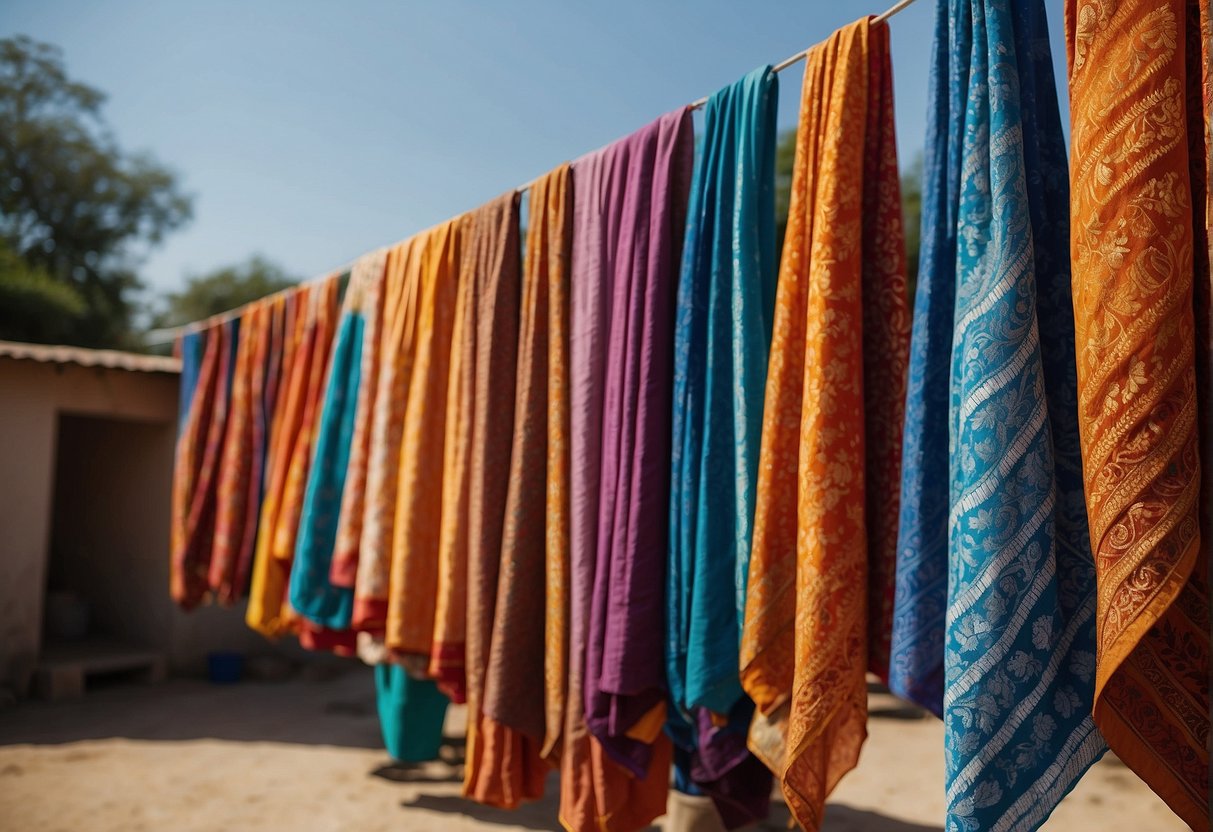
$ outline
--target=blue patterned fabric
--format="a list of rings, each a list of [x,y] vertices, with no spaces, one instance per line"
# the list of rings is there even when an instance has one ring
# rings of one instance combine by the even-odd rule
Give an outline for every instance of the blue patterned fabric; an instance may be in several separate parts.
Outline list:
[[[943,0],[938,8],[930,97],[933,114],[927,141],[919,280],[915,309],[905,437],[891,687],[943,717],[946,727],[948,831],[1035,830],[1105,748],[1091,718],[1095,663],[1095,580],[1082,493],[1069,265],[1068,173],[1043,6],[1040,0]]]
[[[692,750],[698,745],[696,765],[719,777],[746,759],[745,732],[752,709],[739,684],[739,648],[753,520],[766,370],[772,326],[777,268],[774,210],[774,171],[778,83],[770,67],[763,67],[710,97],[705,108],[704,136],[695,167],[677,299],[669,559],[667,575],[667,671],[673,705],[668,733],[684,751],[676,780],[690,791]],[[741,720],[741,729],[709,742],[696,727],[698,708]],[[765,792],[758,811],[766,811]],[[742,812],[733,823],[748,821]]]
[[[330,571],[355,419],[361,371],[361,355],[365,322],[361,313],[347,310],[342,317],[336,338],[318,425],[315,452],[306,487],[294,562],[290,575],[289,598],[291,606],[310,621],[333,630],[349,628],[352,613],[353,590],[335,586],[330,582]]]
[[[182,365],[180,375],[179,412],[178,433],[183,427],[188,416],[197,385],[205,344],[205,331],[190,331],[183,335],[181,341],[180,356]]]

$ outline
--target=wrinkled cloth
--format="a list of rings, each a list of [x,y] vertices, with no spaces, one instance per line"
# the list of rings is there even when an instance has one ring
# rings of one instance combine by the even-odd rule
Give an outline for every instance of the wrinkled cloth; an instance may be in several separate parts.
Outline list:
[[[676,760],[681,777],[698,782],[699,790],[713,798],[730,828],[764,817],[769,807],[770,777],[763,766],[738,769],[755,801],[749,806],[727,797],[730,772],[750,757],[744,742],[753,709],[748,700],[738,709],[736,730],[713,729],[706,737],[698,731],[700,709],[727,716],[744,697],[737,668],[751,543],[766,372],[777,274],[774,194],[777,76],[765,66],[709,97],[705,107],[703,144],[696,163],[678,289],[674,353],[669,560],[667,568],[667,679],[673,704],[667,731],[684,752]],[[724,739],[730,753],[717,751]],[[696,767],[708,780],[693,776]]]
[[[625,207],[626,200],[641,201],[638,192],[653,192],[653,173],[643,160],[657,156],[651,146],[656,136],[683,146],[690,132],[689,115],[679,111],[573,163],[574,224],[569,297],[569,411],[570,415],[568,692],[561,769],[560,821],[568,830],[633,830],[642,827],[665,812],[672,747],[664,735],[654,738],[646,774],[638,779],[609,757],[598,739],[590,733],[586,718],[590,696],[599,696],[602,673],[602,621],[591,627],[598,556],[600,520],[611,515],[599,509],[604,461],[604,402],[614,295],[630,288],[632,271],[643,274],[642,248],[634,248],[637,224],[648,225]],[[656,661],[656,668],[646,668],[642,686],[664,676],[661,634],[664,614],[663,576],[659,574],[649,590],[658,589],[651,601],[655,620],[648,622],[648,661]],[[670,240],[677,241],[681,228],[667,204],[646,198],[644,206],[668,215]],[[689,179],[690,148],[678,154],[679,165]],[[664,537],[654,540],[651,554],[664,560]],[[668,182],[674,160],[667,150],[663,167]],[[650,533],[664,533],[664,516],[658,516]],[[667,251],[668,271],[674,271],[675,251]],[[651,463],[668,467],[668,457]]]
[[[467,516],[466,669],[468,712],[468,745],[463,794],[483,804],[514,808],[523,800],[541,798],[547,769],[539,755],[542,740],[499,721],[485,718],[483,710],[490,683],[501,685],[516,668],[490,664],[496,621],[543,608],[540,597],[530,597],[530,609],[505,608],[514,597],[499,598],[499,583],[504,576],[508,589],[516,552],[506,529],[514,443],[522,277],[521,273],[518,194],[511,192],[469,214],[463,280],[471,284],[469,296],[474,310],[465,335],[474,342],[470,416],[471,434],[468,468]],[[521,681],[539,704],[540,672]],[[542,524],[527,530],[538,536]],[[542,491],[529,497],[542,501]]]
[[[265,489],[262,501],[246,618],[248,626],[272,638],[298,629],[298,618],[290,608],[286,597],[307,476],[310,467],[315,428],[336,324],[339,275],[333,275],[320,282],[300,288],[294,299],[293,319],[287,322],[289,333],[282,356],[278,397],[267,447]]]
[[[1071,232],[1080,421],[1090,533],[1098,579],[1094,720],[1114,751],[1192,828],[1209,829],[1209,583],[1211,493],[1209,443],[1213,428],[1209,383],[1209,275],[1206,200],[1208,154],[1202,84],[1208,70],[1207,1],[1122,3],[1088,0],[1066,3],[1073,146]]]
[[[554,444],[563,445],[567,431],[566,383],[551,380],[551,372],[566,373],[564,331],[572,222],[569,166],[565,165],[531,184],[521,295],[513,434],[499,575],[480,726],[482,736],[494,735],[496,745],[510,744],[509,761],[526,761],[527,767],[543,772],[535,757],[553,758],[560,738],[564,694],[565,564],[567,557],[567,490],[567,452],[552,453]],[[536,679],[544,679],[544,696],[536,696]],[[553,668],[546,668],[550,639]],[[553,408],[550,394],[554,388],[558,402]],[[548,575],[549,555],[556,574]]]
[[[396,531],[396,514],[405,412],[421,328],[422,265],[427,236],[423,233],[392,248],[388,252],[383,289],[380,360],[372,406],[366,477],[355,580],[352,627],[371,636],[359,643],[367,645],[367,660],[375,664],[382,651],[382,639],[387,621],[391,559]],[[347,527],[344,546],[351,546],[356,527]]]
[[[389,756],[397,762],[412,763],[438,759],[445,716],[449,701],[437,688],[433,681],[413,678],[399,665],[381,664],[375,667],[376,702],[382,736]]]
[[[184,609],[192,609],[206,597],[210,589],[210,568],[215,536],[215,521],[220,491],[220,473],[240,327],[239,317],[214,324],[199,335],[205,346],[195,372],[196,341],[190,341],[188,357],[184,344],[177,351],[191,360],[191,370],[183,378],[182,398],[189,400],[188,412],[180,426],[175,453],[172,499],[170,593],[175,602]]]
[[[375,252],[361,258],[352,268],[342,304],[341,317],[329,362],[327,383],[318,418],[314,454],[307,482],[295,554],[289,582],[289,601],[294,610],[314,624],[330,630],[348,630],[351,623],[353,592],[348,587],[336,586],[330,582],[332,561],[349,462],[362,381],[362,357],[369,331],[367,321],[374,318],[381,293],[384,265],[384,252]]]
[[[895,625],[893,689],[911,693],[944,718],[948,830],[1036,829],[1106,747],[1090,716],[1094,682],[1095,584],[1083,498],[1068,251],[1068,177],[1043,4],[953,0],[938,7],[930,97],[934,120],[926,155],[922,248],[913,335],[913,372],[907,417]]]
[[[866,732],[866,670],[886,674],[899,481],[901,429],[908,333],[903,236],[894,132],[888,26],[863,19],[839,30],[808,53],[784,249],[782,255],[765,401],[755,522],[741,650],[741,684],[757,705],[748,744],[778,777],[793,817],[809,831],[820,827],[827,794],[856,763]]]

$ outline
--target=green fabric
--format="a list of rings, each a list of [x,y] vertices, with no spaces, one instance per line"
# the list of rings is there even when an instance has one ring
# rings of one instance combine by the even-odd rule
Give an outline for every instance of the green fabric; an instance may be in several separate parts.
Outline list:
[[[388,753],[395,760],[401,762],[421,762],[437,758],[442,736],[443,723],[449,700],[438,689],[433,681],[416,679],[408,675],[402,667],[388,663],[375,666],[377,705],[382,733]]]

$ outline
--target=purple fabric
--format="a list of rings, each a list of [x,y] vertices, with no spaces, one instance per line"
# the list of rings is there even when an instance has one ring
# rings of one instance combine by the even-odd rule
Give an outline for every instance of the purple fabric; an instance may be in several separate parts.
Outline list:
[[[674,299],[693,155],[692,121],[688,110],[674,112],[573,164],[575,191],[570,325],[573,597],[571,607],[571,663],[585,655],[583,691],[587,726],[611,757],[639,777],[646,774],[652,752],[651,745],[625,736],[638,720],[666,698],[664,670],[665,571],[668,512]]]

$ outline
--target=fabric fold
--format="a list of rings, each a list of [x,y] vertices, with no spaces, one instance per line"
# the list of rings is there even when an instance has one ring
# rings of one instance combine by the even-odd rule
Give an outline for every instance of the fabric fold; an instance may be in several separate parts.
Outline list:
[[[781,262],[765,401],[755,520],[741,652],[741,683],[757,706],[748,745],[779,777],[792,815],[805,829],[819,829],[827,795],[855,764],[866,733],[866,670],[885,675],[899,480],[901,428],[908,331],[903,238],[892,108],[892,85],[887,26],[864,19],[841,29],[808,53],[787,228]]]
[[[982,0],[951,0],[938,7],[930,97],[934,121],[924,183],[923,239],[913,337],[915,366],[907,416],[897,594],[894,685],[944,717],[948,826],[955,829],[1036,829],[1106,747],[1090,716],[1095,670],[1095,579],[1083,500],[1069,266],[1066,157],[1042,2],[1006,4]]]
[[[705,107],[703,145],[698,156],[689,203],[687,231],[678,286],[674,356],[669,552],[667,571],[667,677],[674,706],[666,730],[685,753],[678,756],[680,774],[713,799],[730,829],[767,815],[771,778],[762,766],[741,766],[750,756],[744,743],[753,709],[743,693],[738,672],[740,637],[751,543],[764,392],[777,274],[774,194],[777,76],[766,66],[709,97]],[[716,729],[706,713],[707,733],[699,731],[701,711],[729,717],[730,730]]]
[[[1072,253],[1079,398],[1088,515],[1098,581],[1094,719],[1114,751],[1193,829],[1208,829],[1210,628],[1209,561],[1213,419],[1209,396],[1209,251],[1207,205],[1208,145],[1207,77],[1209,56],[1208,1],[1120,4],[1089,0],[1066,3],[1073,149]]]

